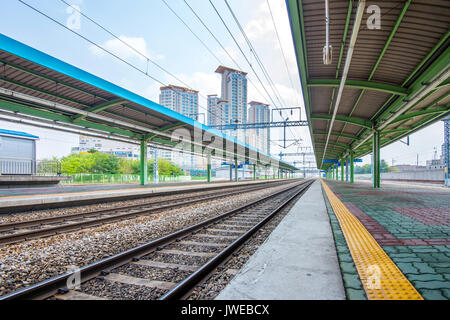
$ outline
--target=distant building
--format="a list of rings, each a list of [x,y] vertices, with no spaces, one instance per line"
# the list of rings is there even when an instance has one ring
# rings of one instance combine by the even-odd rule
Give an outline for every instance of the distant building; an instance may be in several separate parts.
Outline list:
[[[259,149],[264,152],[270,153],[270,128],[256,128],[249,130],[249,144]],[[249,103],[250,107],[248,111],[248,123],[265,123],[270,122],[270,112],[269,105],[260,102],[252,101]]]
[[[107,139],[104,139],[82,135],[79,135],[79,147],[72,147],[72,153],[86,153],[90,150],[93,149],[99,152],[110,154],[121,158],[128,159],[139,159],[140,155],[140,147],[136,145],[130,144],[125,143]]]
[[[394,171],[402,172],[403,171],[409,171],[422,170],[426,169],[426,166],[421,166],[404,164],[402,165],[397,165],[391,166],[391,170]]]
[[[170,109],[195,120],[198,120],[199,111],[198,102],[198,91],[183,87],[172,85],[160,87],[160,104]]]
[[[450,187],[450,175],[449,171],[450,167],[450,116],[443,120],[444,124],[444,143],[442,147],[442,155],[444,162],[445,185]]]
[[[444,159],[442,156],[440,159],[436,159],[428,160],[426,162],[426,168],[429,169],[444,169],[445,166]]]
[[[221,110],[222,110],[219,106],[220,97],[217,96],[217,94],[207,95],[207,108],[208,112],[207,123],[208,126],[220,125],[221,123],[222,115],[223,117]]]
[[[0,175],[30,175],[36,173],[36,141],[40,137],[33,135],[23,132],[8,130],[4,129],[0,129]]]
[[[220,121],[219,125],[235,123],[239,123],[242,124],[247,123],[247,73],[242,71],[222,66],[219,66],[215,72],[222,75],[221,86],[221,99],[217,101],[216,107],[217,113],[221,115],[220,120],[210,120],[213,121]],[[246,142],[246,130],[225,130],[224,133],[235,137],[242,142]],[[222,100],[222,104],[218,102]],[[207,116],[211,117],[211,113]]]
[[[172,85],[160,87],[160,104],[167,108],[168,108],[194,120],[198,120],[199,114],[198,95],[199,91],[193,90],[188,88]],[[177,152],[167,151],[161,151],[159,156],[175,163],[185,170],[196,169],[198,160],[196,156],[183,154]]]

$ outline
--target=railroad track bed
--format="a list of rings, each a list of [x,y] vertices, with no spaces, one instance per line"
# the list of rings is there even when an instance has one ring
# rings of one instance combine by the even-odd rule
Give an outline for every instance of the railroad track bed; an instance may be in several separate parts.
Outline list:
[[[162,195],[156,195],[150,194],[146,197],[136,199],[101,202],[94,204],[76,206],[64,207],[64,202],[60,208],[30,210],[0,215],[0,225],[5,224],[25,222],[27,221],[39,219],[56,217],[78,213],[88,213],[97,211],[129,206],[151,204],[161,202],[165,200],[173,200],[186,198],[188,196],[196,197],[197,196],[206,196],[226,190],[235,189],[233,190],[250,188],[265,185],[266,187],[280,185],[287,182],[285,181],[268,181],[260,184],[241,186],[228,186],[222,189],[208,189],[196,191],[194,190],[185,190],[186,192],[177,191],[177,193],[173,193]]]
[[[288,213],[295,203],[295,201],[289,204],[248,240],[246,241],[244,245],[233,253],[229,260],[224,263],[215,270],[208,279],[195,287],[186,299],[191,300],[213,300],[228,284],[264,242]]]
[[[254,191],[242,193],[238,196],[223,197],[207,203],[199,203],[186,207],[176,208],[150,215],[107,224],[101,226],[88,228],[78,231],[56,235],[47,238],[31,240],[15,244],[0,247],[0,296],[13,291],[67,272],[69,266],[76,266],[81,267],[165,235],[203,220],[220,214],[254,200],[263,198],[271,193],[288,187],[291,183]]]
[[[60,214],[54,216],[23,220],[0,224],[0,245],[4,244],[8,244],[40,237],[50,236],[55,234],[77,230],[89,227],[137,217],[143,215],[153,214],[158,211],[171,209],[179,206],[183,206],[214,200],[226,196],[238,195],[243,192],[249,192],[263,189],[269,186],[264,184],[255,186],[237,187],[229,189],[212,191],[205,193],[188,194],[162,197],[162,199],[152,199],[145,202],[127,204],[94,210]],[[273,182],[270,186],[280,185],[280,182]]]

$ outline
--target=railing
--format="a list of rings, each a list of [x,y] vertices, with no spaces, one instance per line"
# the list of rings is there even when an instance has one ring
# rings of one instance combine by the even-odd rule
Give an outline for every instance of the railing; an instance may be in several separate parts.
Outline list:
[[[140,183],[140,176],[131,174],[87,174],[81,173],[79,174],[70,175],[71,179],[70,180],[62,181],[63,184],[113,184]],[[191,181],[191,176],[171,176],[159,175],[159,182],[176,182]],[[154,181],[153,176],[149,175],[148,178],[148,182],[151,183]]]
[[[35,170],[35,161],[27,159],[18,159],[4,158],[0,158],[0,174],[5,175],[29,175],[34,174]]]
[[[33,175],[48,176],[61,175],[61,163],[58,161],[48,161],[42,160],[38,161],[27,159],[0,158],[0,174],[5,175]]]
[[[61,162],[56,160],[52,160],[54,161],[36,161],[36,175],[45,176],[52,176],[56,175],[60,176],[62,174],[61,167]]]

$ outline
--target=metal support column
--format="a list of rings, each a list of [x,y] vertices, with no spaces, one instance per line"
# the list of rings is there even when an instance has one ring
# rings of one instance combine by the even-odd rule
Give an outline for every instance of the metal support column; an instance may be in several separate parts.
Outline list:
[[[341,179],[342,183],[344,181],[344,177],[345,173],[344,172],[345,164],[344,159],[341,159],[340,166],[341,164]]]
[[[142,140],[140,144],[140,183],[141,185],[145,185],[147,184],[148,176],[148,171],[147,152],[147,142],[146,140]]]
[[[230,181],[233,181],[233,176],[232,169],[233,165],[234,164],[230,163]]]
[[[253,164],[253,180],[256,180],[256,164]]]
[[[159,183],[159,159],[158,150],[156,147],[154,150],[154,156],[153,169],[153,173],[154,183],[157,184]]]
[[[335,166],[335,180],[338,180],[339,178],[339,169],[337,163]]]
[[[354,155],[353,151],[350,151],[349,159],[350,169],[350,183],[354,183]]]
[[[372,148],[373,146],[372,155],[372,177],[373,187],[376,188],[380,188],[380,138],[378,130],[373,132],[372,143]]]
[[[349,180],[349,159],[348,155],[345,159],[345,181],[348,182]]]
[[[237,183],[238,179],[238,161],[236,157],[235,162],[235,180]]]
[[[208,155],[207,158],[207,182],[211,182],[211,155]]]

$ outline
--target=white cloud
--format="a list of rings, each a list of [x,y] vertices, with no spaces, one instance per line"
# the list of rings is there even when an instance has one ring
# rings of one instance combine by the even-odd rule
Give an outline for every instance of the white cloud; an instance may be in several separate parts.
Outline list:
[[[123,59],[137,58],[141,60],[146,60],[144,56],[148,57],[151,59],[160,60],[164,58],[164,56],[159,54],[152,54],[148,49],[147,43],[145,39],[141,37],[129,37],[122,35],[118,38],[110,39],[99,45],[102,47]],[[91,45],[89,49],[95,55],[99,56],[103,56],[107,54],[101,49],[94,45]],[[134,48],[135,50],[131,49]]]

